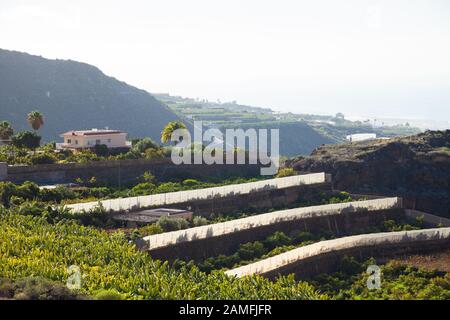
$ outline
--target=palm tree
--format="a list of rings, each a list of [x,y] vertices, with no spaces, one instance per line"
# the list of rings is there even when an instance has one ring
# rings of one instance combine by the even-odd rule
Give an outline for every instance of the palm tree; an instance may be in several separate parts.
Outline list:
[[[33,129],[34,131],[39,130],[40,127],[43,126],[44,122],[43,114],[40,112],[36,110],[31,112],[30,112],[27,117],[27,120],[30,125]]]
[[[4,140],[5,141],[10,140],[10,139],[14,132],[12,128],[10,123],[7,121],[3,121],[1,122],[0,123],[0,140]]]
[[[166,143],[170,141],[173,132],[178,129],[187,129],[185,124],[183,122],[179,121],[174,121],[170,122],[166,125],[161,133],[161,141],[162,143]]]

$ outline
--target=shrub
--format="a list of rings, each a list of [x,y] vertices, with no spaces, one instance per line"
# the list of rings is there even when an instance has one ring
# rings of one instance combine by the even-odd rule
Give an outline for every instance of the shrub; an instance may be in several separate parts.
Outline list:
[[[293,242],[297,243],[301,243],[306,241],[310,241],[313,240],[314,237],[313,236],[311,233],[307,232],[300,231],[293,234]]]
[[[424,215],[420,215],[416,217],[414,223],[415,221],[415,226],[419,227],[423,227],[424,225]]]
[[[333,204],[338,203],[342,203],[354,201],[354,199],[346,192],[339,192],[339,193],[330,198],[327,202],[326,200],[325,203]]]
[[[147,149],[145,152],[145,158],[148,159],[153,159],[164,158],[164,154],[162,150],[160,149]]]
[[[96,226],[105,228],[109,226],[114,225],[114,221],[112,219],[110,215],[100,203],[99,205],[92,209],[86,212],[83,212],[70,215],[70,218],[75,219],[79,223],[83,225]]]
[[[194,217],[192,222],[195,227],[197,226],[201,226],[209,224],[209,223],[208,219],[205,218],[200,216],[196,216]]]
[[[10,200],[10,198],[14,195],[16,190],[16,186],[13,183],[9,182],[0,182],[0,197],[1,203],[5,206],[9,206]]]
[[[86,163],[93,161],[98,161],[99,159],[97,155],[93,152],[90,150],[83,150],[79,152],[77,152],[68,157],[67,160],[71,162]]]
[[[30,199],[30,200],[38,197],[40,193],[40,191],[39,187],[36,183],[28,181],[27,181],[22,184],[23,185],[17,186],[16,185],[18,195],[26,199]]]
[[[34,149],[40,146],[41,137],[35,133],[34,132],[26,131],[22,131],[12,137],[11,141],[12,145],[13,145],[19,148],[23,148]]]
[[[168,182],[160,184],[154,191],[156,193],[163,193],[174,192],[182,190],[182,186],[178,183],[172,182]]]
[[[237,253],[242,260],[252,260],[256,258],[261,256],[266,253],[266,250],[261,242],[257,241],[253,242],[251,242],[243,244],[241,244],[237,252]]]
[[[9,205],[12,207],[17,206],[19,206],[25,202],[25,201],[26,200],[21,197],[13,195],[13,197],[12,195],[9,201]]]
[[[39,196],[40,200],[47,202],[54,202],[59,203],[63,200],[69,199],[73,199],[77,198],[77,194],[72,190],[64,186],[57,186],[56,188],[50,189],[45,188],[40,190],[40,195]]]
[[[352,257],[344,256],[341,260],[340,265],[340,269],[339,267],[340,272],[345,273],[343,274],[351,275],[362,272],[364,268],[356,259]]]
[[[107,187],[90,187],[92,188],[87,188],[86,192],[87,190],[86,196],[89,197],[101,198],[105,197],[111,193],[111,190]],[[70,197],[65,197],[68,198]]]
[[[394,220],[387,220],[383,222],[383,224],[384,228],[388,231],[395,231],[396,225],[396,221]]]
[[[278,178],[290,176],[293,176],[297,174],[297,172],[292,168],[283,168],[279,170],[276,176]]]
[[[104,144],[96,144],[93,149],[93,151],[97,156],[101,157],[105,157],[109,155],[110,153],[108,147]]]
[[[265,246],[271,250],[277,247],[278,247],[286,245],[291,244],[292,240],[292,239],[282,232],[278,231],[266,238],[264,242]]]
[[[159,218],[157,222],[157,225],[165,232],[180,230],[188,228],[189,226],[188,222],[185,219],[181,218],[171,218],[164,216],[160,218]]]
[[[83,299],[83,296],[77,294],[71,291],[60,282],[53,281],[40,277],[29,277],[15,280],[0,278],[0,297],[5,298],[23,300],[68,300]]]
[[[51,164],[55,163],[57,159],[52,155],[48,153],[35,153],[31,158],[31,162],[33,165],[44,164]]]
[[[287,245],[289,246],[285,246],[277,247],[270,251],[266,254],[261,257],[263,259],[265,259],[282,253],[295,249],[296,247],[292,245]]]
[[[159,224],[155,223],[153,223],[139,228],[139,232],[142,236],[143,237],[156,234],[163,233],[164,231]]]
[[[151,193],[155,190],[156,187],[155,184],[147,182],[145,182],[137,185],[132,188],[131,191],[132,196],[147,195]]]
[[[154,149],[158,148],[158,146],[151,138],[147,137],[137,141],[132,147],[132,151],[140,153],[144,153],[147,149]]]
[[[195,186],[199,184],[199,181],[198,181],[194,179],[187,179],[183,181],[182,184],[186,186],[191,187]]]
[[[156,178],[150,171],[146,171],[142,176],[142,180],[145,182],[155,184],[156,182]]]
[[[238,254],[228,256],[224,255],[220,255],[216,257],[211,257],[200,263],[198,267],[203,271],[208,273],[214,270],[220,270],[225,268],[231,268],[235,265],[240,261],[240,258]]]
[[[124,295],[113,289],[102,289],[98,291],[97,291],[94,296],[94,299],[99,300],[123,300],[125,299]]]
[[[131,150],[125,153],[122,153],[116,156],[116,159],[119,160],[126,160],[137,159],[141,158],[141,154],[135,150],[132,150],[131,148]]]
[[[78,184],[84,186],[93,188],[94,187],[98,187],[103,183],[100,183],[98,182],[96,177],[94,176],[93,176],[88,179],[84,180],[81,178],[76,178],[75,181]]]

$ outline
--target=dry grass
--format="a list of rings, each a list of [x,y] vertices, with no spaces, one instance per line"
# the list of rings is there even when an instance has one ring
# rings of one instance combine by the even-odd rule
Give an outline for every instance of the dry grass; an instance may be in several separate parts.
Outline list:
[[[437,270],[445,272],[450,272],[450,249],[435,253],[428,254],[412,255],[407,257],[394,259],[396,261],[401,262],[401,263],[430,270]]]

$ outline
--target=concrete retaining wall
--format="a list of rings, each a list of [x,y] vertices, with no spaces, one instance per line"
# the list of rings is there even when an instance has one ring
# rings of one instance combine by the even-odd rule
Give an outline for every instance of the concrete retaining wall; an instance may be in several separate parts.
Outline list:
[[[295,206],[300,202],[309,202],[314,203],[321,200],[325,196],[333,194],[330,183],[318,184],[302,185],[280,189],[273,189],[263,190],[242,194],[237,194],[225,197],[216,197],[211,199],[201,200],[195,200],[167,205],[163,206],[167,208],[182,209],[194,212],[197,215],[203,216],[207,218],[211,218],[218,214],[229,216],[241,212],[249,212],[258,213],[267,212],[271,210],[277,210]]]
[[[73,204],[66,206],[74,212],[88,211],[93,209],[101,204],[107,212],[122,212],[138,210],[144,208],[176,206],[182,208],[183,204],[224,198],[228,198],[232,199],[239,196],[254,194],[261,192],[286,189],[299,186],[318,185],[326,183],[330,183],[331,178],[324,173],[317,173],[313,174],[303,175],[289,177],[272,179],[255,182],[239,184],[210,188],[151,195],[107,200],[93,202]]]
[[[25,181],[32,181],[41,184],[57,184],[73,182],[78,178],[85,180],[95,176],[97,181],[115,185],[119,185],[133,182],[146,171],[151,171],[159,181],[166,181],[174,178],[181,179],[191,178],[194,179],[202,179],[208,177],[228,178],[229,177],[252,177],[260,175],[260,165],[176,165],[172,163],[170,159],[156,159],[152,160],[140,159],[135,160],[101,161],[82,164],[78,163],[35,165],[25,166],[8,166],[6,180],[16,183],[21,183]]]
[[[7,178],[8,173],[7,172],[7,163],[3,162],[0,162],[0,181],[6,180]]]
[[[423,217],[423,220],[426,225],[431,226],[436,226],[440,225],[444,227],[450,227],[450,219],[426,213],[421,211],[408,209],[405,209],[405,213],[406,217],[413,220],[417,218],[418,217]]]
[[[369,234],[353,236],[319,242],[314,244],[292,250],[273,257],[244,266],[227,271],[227,275],[240,277],[248,275],[257,274],[273,278],[280,274],[287,274],[294,273],[300,278],[305,278],[319,273],[335,271],[339,263],[340,258],[345,255],[354,256],[361,258],[374,257],[381,257],[383,258],[411,253],[427,252],[447,248],[450,244],[450,228],[437,228],[433,229]]]
[[[292,209],[278,211],[220,223],[149,236],[143,239],[146,243],[146,248],[154,258],[169,260],[177,258],[186,260],[193,259],[201,259],[219,254],[232,252],[241,243],[262,239],[276,231],[282,231],[288,233],[295,231],[304,231],[315,232],[327,230],[339,235],[344,234],[356,228],[362,228],[389,219],[394,219],[404,217],[401,200],[396,198],[381,199]]]

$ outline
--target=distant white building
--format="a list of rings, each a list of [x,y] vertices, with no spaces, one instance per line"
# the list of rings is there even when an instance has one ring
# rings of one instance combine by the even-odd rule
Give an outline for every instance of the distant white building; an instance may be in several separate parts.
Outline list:
[[[64,143],[57,143],[57,149],[74,149],[72,150],[81,149],[92,148],[96,145],[105,145],[109,148],[127,148],[131,147],[131,142],[125,140],[128,133],[117,130],[101,129],[92,129],[90,130],[86,130],[72,131],[66,132],[60,135],[64,139]]]
[[[377,139],[377,135],[374,133],[361,133],[357,134],[347,135],[346,138],[348,141],[353,142],[365,141]]]

